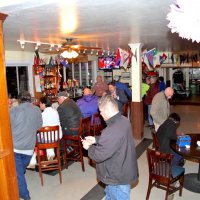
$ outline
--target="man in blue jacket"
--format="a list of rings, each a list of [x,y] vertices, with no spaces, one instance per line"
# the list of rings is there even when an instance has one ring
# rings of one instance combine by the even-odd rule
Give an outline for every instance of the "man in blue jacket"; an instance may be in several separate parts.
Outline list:
[[[92,160],[96,161],[96,166],[97,178],[106,185],[105,191],[106,195],[106,199],[125,200],[130,199],[130,194],[131,184],[136,183],[138,179],[138,168],[136,156],[136,152],[134,143],[130,121],[119,112],[118,105],[115,99],[110,95],[105,95],[100,99],[99,104],[99,110],[107,125],[107,127],[103,130],[101,135],[96,137],[90,136],[86,137],[82,141],[84,149],[88,149],[88,155]]]
[[[98,97],[95,95],[93,95],[91,89],[87,88],[85,88],[83,92],[83,97],[76,102],[76,103],[80,109],[82,114],[83,114],[84,118],[91,116],[93,116],[93,114],[98,112]]]
[[[117,88],[123,90],[129,100],[130,99],[132,98],[132,93],[127,84],[123,83],[119,81],[120,79],[120,77],[116,75],[114,77],[115,85]]]

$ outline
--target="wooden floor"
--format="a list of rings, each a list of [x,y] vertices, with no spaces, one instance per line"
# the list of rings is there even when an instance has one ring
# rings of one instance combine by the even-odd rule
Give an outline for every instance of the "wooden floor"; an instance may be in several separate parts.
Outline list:
[[[171,101],[170,99],[170,104],[173,105],[200,105],[200,95],[194,94],[193,94],[188,98],[183,98],[185,99],[181,98],[173,98]]]

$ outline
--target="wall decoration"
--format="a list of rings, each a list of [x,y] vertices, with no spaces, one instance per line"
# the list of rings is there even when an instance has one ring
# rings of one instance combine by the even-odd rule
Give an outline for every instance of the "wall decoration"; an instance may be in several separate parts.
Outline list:
[[[132,77],[131,76],[130,72],[122,72],[121,74],[121,78],[127,80],[128,80]]]

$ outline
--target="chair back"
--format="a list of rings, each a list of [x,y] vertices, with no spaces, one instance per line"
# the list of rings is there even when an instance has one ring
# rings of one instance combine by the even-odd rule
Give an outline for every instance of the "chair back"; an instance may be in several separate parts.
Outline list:
[[[149,171],[149,175],[154,179],[158,180],[159,182],[167,184],[169,182],[172,177],[172,155],[170,154],[161,153],[161,152],[154,150],[152,150],[148,148],[147,151],[147,156]]]
[[[37,132],[37,134],[36,145],[41,149],[54,148],[59,146],[60,142],[60,135],[59,126],[47,126],[40,128]]]
[[[83,136],[85,137],[86,136],[91,136],[91,122],[92,116],[88,116],[90,117],[83,118],[81,121],[81,129],[79,133]]]
[[[60,137],[59,126],[45,126],[47,127],[43,127],[37,131],[36,148],[37,146],[37,156],[39,172],[42,186],[43,186],[43,179],[42,172],[45,171],[55,170],[59,170],[60,182],[61,184],[62,182],[61,166],[60,153]],[[46,150],[49,149],[54,149],[56,156],[56,158],[52,160],[48,160],[45,156],[42,160],[39,152],[42,150]]]
[[[159,146],[160,148],[159,143],[156,132],[154,131],[156,130],[152,130],[151,133],[153,141],[153,145],[152,148],[156,149],[154,150],[159,150]]]
[[[148,200],[150,195],[151,190],[154,186],[158,188],[166,190],[165,200],[167,200],[169,195],[179,190],[179,196],[183,195],[182,194],[183,185],[184,181],[184,168],[176,166],[172,166],[172,163],[173,155],[171,154],[162,153],[158,151],[147,148],[147,156],[149,172],[149,181],[147,193],[146,198],[146,200]],[[179,186],[176,186],[174,183],[179,180]]]
[[[93,134],[94,136],[102,134],[101,133],[101,132],[106,126],[104,121],[100,114],[101,113],[95,113],[93,116],[93,124],[92,128],[93,130]]]

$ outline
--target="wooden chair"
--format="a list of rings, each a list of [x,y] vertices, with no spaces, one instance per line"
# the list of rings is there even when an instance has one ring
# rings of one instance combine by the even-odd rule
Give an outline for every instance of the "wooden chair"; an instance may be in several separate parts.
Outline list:
[[[69,160],[81,162],[82,170],[83,171],[85,171],[83,156],[83,151],[81,139],[82,138],[85,136],[91,135],[90,130],[91,116],[86,118],[81,119],[78,132],[78,135],[74,136],[68,135],[67,134],[63,135],[63,139],[64,157],[64,161],[65,167],[67,170],[68,166],[68,162]],[[72,148],[72,150],[71,152],[67,152],[68,147]]]
[[[159,143],[155,130],[151,130],[152,140],[153,138],[153,143],[152,148],[156,150],[159,150]]]
[[[93,125],[91,127],[93,132],[93,136],[100,135],[102,130],[106,127],[106,125],[103,119],[99,113],[95,113],[93,116]]]
[[[182,191],[184,180],[184,175],[185,169],[181,167],[177,166],[172,166],[172,160],[173,156],[171,154],[167,154],[152,150],[148,148],[147,151],[147,156],[149,171],[149,182],[148,189],[146,197],[146,200],[150,199],[149,198],[152,187],[155,186],[158,188],[166,190],[165,200],[167,200],[169,195],[179,190],[179,196],[182,196]],[[179,186],[176,187],[174,183],[177,181],[179,181]]]
[[[55,170],[59,170],[60,182],[61,183],[62,183],[62,179],[60,154],[60,139],[59,126],[45,126],[47,127],[43,127],[37,131],[36,148],[37,146],[37,158],[39,171],[42,187],[43,185],[43,177],[42,172],[45,171]],[[56,154],[56,158],[52,160],[42,159],[41,160],[40,152],[41,150],[45,150],[45,151],[50,148],[54,148]]]

